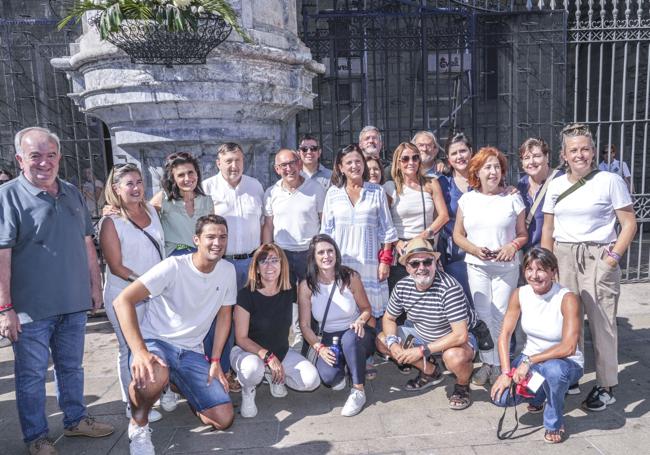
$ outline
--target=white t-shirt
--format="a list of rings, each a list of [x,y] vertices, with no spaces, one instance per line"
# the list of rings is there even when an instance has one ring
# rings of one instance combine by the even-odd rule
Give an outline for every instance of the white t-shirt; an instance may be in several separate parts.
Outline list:
[[[619,175],[608,172],[599,172],[581,187],[563,199],[556,205],[559,195],[572,186],[567,174],[554,179],[549,184],[543,207],[544,214],[554,214],[554,228],[553,237],[556,241],[573,243],[590,242],[605,244],[615,241],[617,237],[615,226],[616,219],[615,210],[632,205],[632,199],[624,181]]]
[[[516,238],[516,224],[518,215],[526,208],[519,194],[508,194],[486,195],[478,191],[471,191],[462,195],[457,204],[463,212],[464,227],[469,241],[479,247],[486,247],[492,250],[497,250]],[[510,262],[484,261],[468,252],[465,257],[465,263],[480,265],[493,264],[508,267],[516,266],[519,262],[517,254]]]
[[[224,179],[221,173],[205,180],[202,185],[205,193],[212,198],[214,205],[214,213],[222,216],[227,220],[229,235],[226,255],[251,253],[259,247],[261,238],[262,209],[264,197],[264,191],[258,179],[243,175],[238,185],[234,188]]]
[[[302,185],[292,192],[282,188],[282,179],[267,189],[265,193],[265,216],[272,216],[274,230],[273,234],[274,242],[283,249],[295,252],[308,250],[309,243],[313,236],[319,233],[321,221],[320,216],[324,206],[325,192],[320,184],[314,179],[305,179]]]
[[[140,327],[143,338],[159,339],[181,348],[203,353],[203,341],[220,307],[234,305],[236,302],[237,290],[235,268],[229,261],[221,260],[217,263],[213,271],[207,274],[199,271],[193,264],[191,254],[166,258],[143,275],[139,279],[149,291],[152,297],[143,318]]]

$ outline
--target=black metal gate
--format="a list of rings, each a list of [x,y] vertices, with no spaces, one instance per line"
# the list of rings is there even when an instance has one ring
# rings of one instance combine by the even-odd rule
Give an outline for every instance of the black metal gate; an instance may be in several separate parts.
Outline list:
[[[21,17],[17,13],[15,18],[0,18],[0,111],[0,166],[17,172],[13,142],[16,131],[29,126],[42,126],[50,129],[60,137],[63,156],[60,173],[61,177],[78,185],[84,192],[94,215],[98,215],[99,184],[105,181],[107,166],[107,155],[105,151],[111,148],[104,143],[103,125],[99,120],[83,115],[67,95],[70,91],[70,84],[65,73],[55,70],[50,63],[50,59],[70,54],[70,44],[82,33],[79,27],[56,32],[56,17],[35,18]],[[33,10],[44,11],[48,10],[34,7]]]

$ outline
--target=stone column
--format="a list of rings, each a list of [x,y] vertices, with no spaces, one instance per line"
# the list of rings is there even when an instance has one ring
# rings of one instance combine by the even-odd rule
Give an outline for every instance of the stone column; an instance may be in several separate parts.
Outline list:
[[[136,162],[147,172],[149,192],[157,190],[159,171],[165,156],[175,151],[190,151],[200,158],[204,178],[215,174],[216,149],[220,143],[228,141],[238,142],[243,146],[246,156],[246,174],[257,177],[266,187],[277,178],[272,173],[273,155],[280,146],[295,147],[295,115],[299,110],[313,108],[312,77],[325,71],[322,65],[312,60],[310,51],[297,37],[296,0],[234,0],[230,3],[239,14],[241,23],[253,40],[253,44],[246,44],[234,30],[228,40],[212,51],[204,65],[181,65],[172,67],[132,64],[129,57],[117,48],[101,40],[95,28],[87,26],[71,56],[51,60],[54,66],[67,72],[73,83],[73,91],[70,95],[83,111],[102,120],[110,128],[114,162]]]

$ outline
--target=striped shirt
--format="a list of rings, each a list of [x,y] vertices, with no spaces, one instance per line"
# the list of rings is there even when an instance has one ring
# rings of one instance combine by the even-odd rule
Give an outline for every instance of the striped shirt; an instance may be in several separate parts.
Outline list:
[[[452,332],[451,323],[463,321],[467,321],[469,330],[476,325],[476,316],[474,310],[470,307],[460,284],[450,275],[437,269],[432,285],[426,291],[418,291],[414,279],[410,276],[405,277],[397,283],[391,294],[386,311],[393,317],[398,317],[405,312],[408,320],[412,322],[419,337],[428,343],[436,340]]]

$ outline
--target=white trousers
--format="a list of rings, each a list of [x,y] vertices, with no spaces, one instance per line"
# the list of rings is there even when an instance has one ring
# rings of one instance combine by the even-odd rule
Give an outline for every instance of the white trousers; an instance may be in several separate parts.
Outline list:
[[[509,299],[512,293],[517,287],[519,272],[519,267],[504,267],[500,265],[481,265],[467,264],[468,280],[477,316],[486,323],[489,329],[495,348],[489,351],[480,351],[480,358],[484,363],[499,366],[500,362],[497,345]]]
[[[290,388],[297,391],[311,391],[316,389],[320,384],[320,378],[316,367],[304,357],[296,352],[290,349],[283,360],[282,363],[285,375],[285,384]],[[253,388],[262,382],[265,370],[265,366],[263,362],[257,355],[244,351],[238,346],[234,346],[231,351],[230,355],[231,365],[236,372],[239,382],[246,388]]]
[[[108,318],[115,332],[118,342],[117,367],[123,402],[128,402],[128,390],[131,380],[131,373],[128,362],[129,348],[123,334],[112,303],[122,290],[113,286],[107,285],[103,292],[105,310]],[[139,303],[136,307],[136,313],[139,321],[141,321],[147,303]]]

